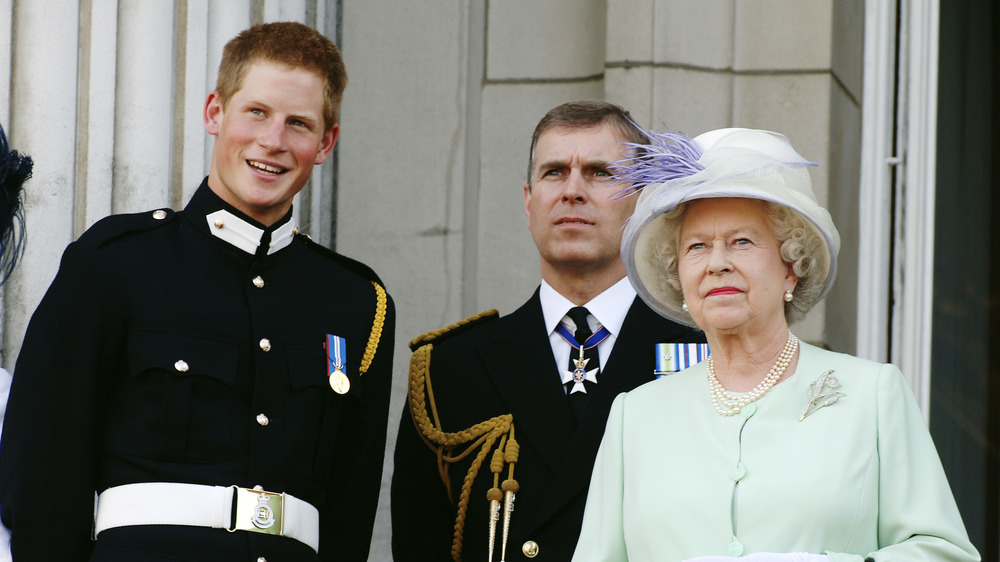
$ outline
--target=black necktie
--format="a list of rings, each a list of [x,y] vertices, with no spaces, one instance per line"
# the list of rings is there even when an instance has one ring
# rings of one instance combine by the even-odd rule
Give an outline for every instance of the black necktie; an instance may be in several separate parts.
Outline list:
[[[579,345],[586,345],[587,341],[593,334],[587,321],[589,311],[584,307],[574,307],[567,312],[567,316],[575,323],[576,327],[574,338],[577,343],[577,347],[571,350],[568,368],[570,372],[576,372],[581,378],[584,373],[600,368],[597,348],[596,344],[584,350],[582,362]],[[582,418],[589,396],[586,392],[572,392],[577,376],[574,381],[566,383],[568,396],[576,419],[578,423]],[[591,382],[579,379],[585,386],[587,392],[591,392],[595,385]]]

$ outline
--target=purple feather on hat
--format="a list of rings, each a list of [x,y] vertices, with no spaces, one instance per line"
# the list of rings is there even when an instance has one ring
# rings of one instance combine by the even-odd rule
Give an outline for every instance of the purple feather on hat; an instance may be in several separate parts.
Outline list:
[[[0,128],[0,284],[6,281],[16,266],[23,252],[24,242],[23,184],[32,174],[33,162],[30,156],[21,154],[16,151],[10,150],[7,138],[1,125]]]
[[[627,149],[632,151],[632,158],[612,162],[610,167],[615,176],[615,182],[631,184],[617,193],[616,197],[621,198],[636,194],[646,186],[693,175],[705,169],[698,161],[703,155],[702,151],[692,139],[681,133],[644,131],[650,139],[650,144],[622,143]]]

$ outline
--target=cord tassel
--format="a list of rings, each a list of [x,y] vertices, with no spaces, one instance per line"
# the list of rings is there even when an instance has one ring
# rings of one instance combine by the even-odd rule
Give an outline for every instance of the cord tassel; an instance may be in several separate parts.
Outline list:
[[[504,466],[504,447],[507,437],[505,436],[501,438],[499,446],[494,450],[490,465],[491,472],[493,473],[493,487],[487,491],[487,498],[490,502],[489,523],[490,527],[489,532],[489,553],[488,562],[492,562],[494,557],[496,534],[496,525],[499,520],[500,504],[500,500],[504,498],[499,486],[500,485],[499,478]]]
[[[503,486],[505,490],[504,523],[503,530],[503,538],[501,556],[501,562],[506,562],[506,549],[508,540],[510,521],[511,516],[514,509],[515,492],[517,488],[517,481],[505,480]],[[512,490],[509,489],[508,483],[513,483]]]
[[[488,560],[492,562],[495,548],[496,530],[496,526],[499,519],[500,505],[500,501],[495,499],[490,499],[490,517],[489,540],[489,555]]]
[[[519,445],[514,436],[514,429],[511,427],[508,440],[504,449],[504,460],[507,464],[508,468],[508,478],[502,483],[501,488],[503,490],[505,502],[504,509],[504,524],[501,562],[506,562],[506,548],[508,540],[510,521],[514,507],[514,503],[516,494],[519,490],[519,484],[514,478],[514,468],[519,456]]]

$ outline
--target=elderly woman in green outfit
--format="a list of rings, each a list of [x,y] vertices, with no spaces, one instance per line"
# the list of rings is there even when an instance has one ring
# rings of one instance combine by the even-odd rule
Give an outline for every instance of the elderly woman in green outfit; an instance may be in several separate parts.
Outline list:
[[[641,297],[661,315],[704,330],[712,354],[703,362],[619,396],[613,406],[593,475],[575,561],[653,560],[715,562],[737,559],[759,562],[900,560],[971,561],[980,557],[969,541],[935,449],[908,386],[898,368],[820,349],[799,341],[788,328],[828,293],[834,279],[840,239],[828,212],[815,201],[805,160],[782,135],[761,130],[721,129],[690,139],[679,134],[653,134],[651,145],[640,145],[640,156],[617,167],[618,179],[641,188],[640,199],[624,233],[622,252],[629,278]]]

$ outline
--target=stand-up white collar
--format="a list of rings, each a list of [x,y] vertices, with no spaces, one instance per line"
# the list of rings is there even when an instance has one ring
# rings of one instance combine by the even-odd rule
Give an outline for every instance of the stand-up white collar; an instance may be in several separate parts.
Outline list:
[[[220,210],[206,215],[210,230],[212,235],[252,255],[256,253],[265,231],[251,224],[230,212],[225,210]],[[290,245],[298,230],[291,220],[273,231],[267,252],[268,256]]]

